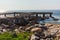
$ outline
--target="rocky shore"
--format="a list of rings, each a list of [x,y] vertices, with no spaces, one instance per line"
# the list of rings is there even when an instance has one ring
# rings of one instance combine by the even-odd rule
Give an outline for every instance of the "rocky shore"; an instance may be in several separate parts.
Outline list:
[[[30,32],[34,33],[30,36],[30,40],[54,40],[55,39],[60,40],[60,24],[54,24],[46,23],[45,25],[37,24],[32,25],[28,24],[25,26],[19,26],[15,24],[11,25],[1,24],[0,27],[0,34],[4,33],[5,32],[9,32],[7,31],[12,32],[18,33],[23,32]]]
[[[43,26],[39,26],[40,29],[38,29],[36,28],[35,30],[37,31],[31,36],[31,40],[60,40],[60,25],[59,24],[50,24],[50,23],[46,23],[43,28]],[[39,30],[38,32],[37,30]],[[33,28],[34,29],[34,28]],[[37,30],[36,29],[37,29]]]

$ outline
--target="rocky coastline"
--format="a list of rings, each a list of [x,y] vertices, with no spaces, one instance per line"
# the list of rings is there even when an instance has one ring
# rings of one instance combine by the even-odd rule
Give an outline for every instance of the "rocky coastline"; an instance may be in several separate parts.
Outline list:
[[[26,32],[30,32],[34,33],[30,36],[30,40],[52,40],[57,37],[59,40],[60,38],[60,24],[54,24],[46,23],[45,25],[37,24],[33,24],[35,25],[28,24],[25,26],[19,26],[15,24],[11,25],[1,24],[0,27],[0,34],[2,34],[2,33],[10,31],[10,32],[14,31],[16,33],[24,32],[28,31]]]

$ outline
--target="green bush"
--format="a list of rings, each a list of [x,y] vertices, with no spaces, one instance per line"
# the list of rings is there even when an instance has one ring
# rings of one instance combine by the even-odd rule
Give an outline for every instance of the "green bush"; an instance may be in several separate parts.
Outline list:
[[[16,34],[16,38],[13,34],[13,33],[6,32],[2,34],[0,34],[0,40],[28,40],[29,39],[28,35],[29,36],[33,33],[25,32],[24,32]]]

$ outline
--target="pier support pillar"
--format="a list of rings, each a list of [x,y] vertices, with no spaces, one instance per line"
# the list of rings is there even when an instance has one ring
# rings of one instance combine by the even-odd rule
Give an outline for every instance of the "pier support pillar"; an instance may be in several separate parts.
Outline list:
[[[50,14],[50,17],[52,17],[52,14]]]
[[[43,19],[45,16],[45,14],[43,14]]]
[[[38,17],[38,14],[36,14],[36,17]]]
[[[6,17],[6,13],[4,16]]]
[[[15,16],[15,11],[14,13],[14,18]]]

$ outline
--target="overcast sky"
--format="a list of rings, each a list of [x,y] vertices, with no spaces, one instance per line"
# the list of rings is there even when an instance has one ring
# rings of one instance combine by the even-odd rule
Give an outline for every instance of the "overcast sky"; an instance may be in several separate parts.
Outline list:
[[[60,9],[60,0],[0,0],[0,11],[13,10],[44,10],[49,9],[47,10],[52,9],[56,9],[54,10],[59,9]]]

